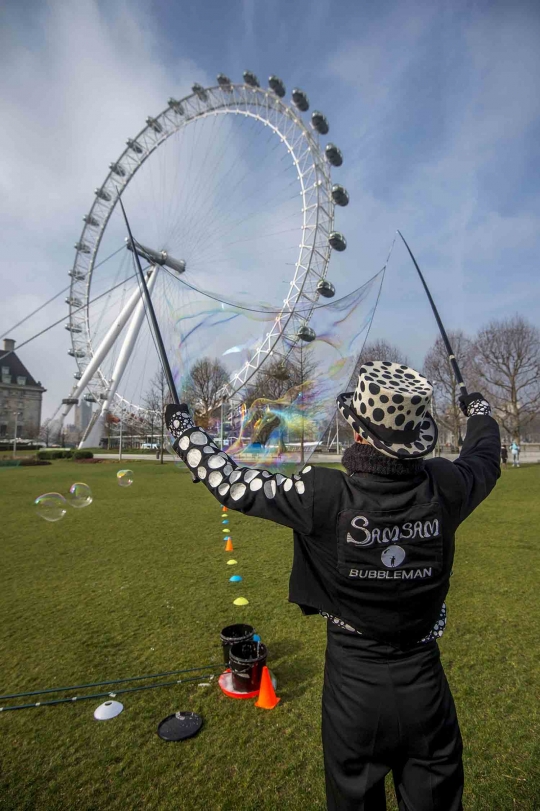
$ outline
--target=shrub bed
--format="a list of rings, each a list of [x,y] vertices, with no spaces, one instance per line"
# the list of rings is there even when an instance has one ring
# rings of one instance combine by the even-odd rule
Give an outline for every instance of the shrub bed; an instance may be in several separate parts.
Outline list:
[[[93,453],[89,450],[82,449],[80,450],[75,450],[73,453],[73,458],[76,460],[86,460],[93,459]]]
[[[73,454],[73,449],[55,449],[51,450],[49,449],[47,450],[42,450],[37,453],[37,458],[41,460],[64,459],[72,458]]]

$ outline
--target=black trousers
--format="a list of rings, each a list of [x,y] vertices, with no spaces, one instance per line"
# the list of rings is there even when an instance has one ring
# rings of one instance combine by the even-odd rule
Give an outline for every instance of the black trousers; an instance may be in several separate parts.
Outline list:
[[[329,811],[386,811],[384,777],[392,770],[399,811],[462,811],[463,776],[462,743],[454,702],[441,663],[437,642],[420,644],[405,652],[340,629],[329,621],[322,707],[322,736],[325,766],[327,805]]]

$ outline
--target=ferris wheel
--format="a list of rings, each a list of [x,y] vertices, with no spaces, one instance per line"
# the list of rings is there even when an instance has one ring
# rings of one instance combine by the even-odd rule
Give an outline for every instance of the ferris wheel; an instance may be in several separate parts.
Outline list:
[[[148,378],[147,357],[152,348],[143,302],[116,207],[122,195],[145,262],[149,289],[172,352],[182,343],[176,332],[184,308],[193,307],[194,292],[211,291],[212,302],[243,301],[247,311],[258,312],[253,304],[265,297],[273,303],[265,311],[273,313],[262,335],[245,349],[243,362],[231,371],[226,391],[231,399],[258,371],[270,355],[279,354],[286,341],[309,342],[314,336],[309,321],[320,296],[331,299],[336,291],[326,276],[332,252],[346,250],[345,236],[334,229],[334,208],[350,202],[346,188],[332,181],[331,170],[344,162],[338,146],[320,141],[330,130],[324,114],[314,110],[307,124],[301,115],[310,109],[307,93],[295,87],[288,104],[284,82],[272,75],[264,89],[251,71],[245,71],[239,85],[220,73],[215,86],[193,85],[191,94],[179,100],[170,97],[166,110],[146,120],[146,125],[127,145],[97,189],[77,244],[68,299],[71,346],[69,353],[77,362],[76,382],[69,397],[64,399],[63,419],[81,398],[99,405],[81,446],[98,445],[106,414],[122,411],[143,415],[151,406],[143,399],[140,379]],[[203,335],[204,349],[213,336]]]

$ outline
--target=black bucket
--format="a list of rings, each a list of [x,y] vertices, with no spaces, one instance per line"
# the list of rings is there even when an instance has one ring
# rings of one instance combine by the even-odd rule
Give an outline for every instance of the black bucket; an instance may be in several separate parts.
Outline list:
[[[250,641],[245,641],[233,645],[230,651],[230,667],[232,675],[232,683],[234,691],[247,693],[259,690],[262,675],[262,671],[267,659],[267,648],[263,643]]]
[[[236,624],[225,627],[221,632],[220,636],[224,654],[224,661],[227,666],[229,666],[229,660],[230,648],[234,645],[238,643],[251,641],[254,634],[254,630],[250,625],[244,624]]]

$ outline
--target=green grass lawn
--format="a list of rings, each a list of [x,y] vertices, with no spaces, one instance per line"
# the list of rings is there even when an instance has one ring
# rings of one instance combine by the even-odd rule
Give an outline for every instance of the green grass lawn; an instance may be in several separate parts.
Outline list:
[[[169,811],[289,809],[300,811],[325,808],[320,729],[320,708],[326,623],[320,618],[303,618],[298,608],[286,602],[292,553],[291,531],[273,524],[230,513],[236,567],[226,565],[219,506],[202,485],[193,486],[186,472],[150,461],[128,463],[136,476],[132,488],[120,488],[116,481],[117,462],[88,465],[60,460],[47,467],[0,469],[1,512],[0,645],[0,694],[154,673],[221,661],[220,630],[234,621],[252,623],[269,647],[269,665],[276,675],[281,703],[272,711],[257,710],[251,702],[225,698],[215,683],[206,688],[194,683],[118,696],[125,711],[111,722],[95,722],[92,711],[105,699],[0,714],[0,808],[9,810]],[[458,710],[465,745],[466,811],[532,811],[540,808],[538,551],[540,544],[540,464],[505,470],[495,492],[460,529],[448,607],[450,624],[439,646]],[[47,523],[33,513],[33,498],[46,491],[66,492],[75,480],[91,486],[95,501],[89,508],[69,511],[61,522]],[[166,743],[155,734],[160,719],[181,709],[202,713],[205,725],[197,737],[184,743]],[[232,605],[236,596],[246,596],[250,605],[240,608]],[[241,584],[228,583],[233,572],[245,577]]]

